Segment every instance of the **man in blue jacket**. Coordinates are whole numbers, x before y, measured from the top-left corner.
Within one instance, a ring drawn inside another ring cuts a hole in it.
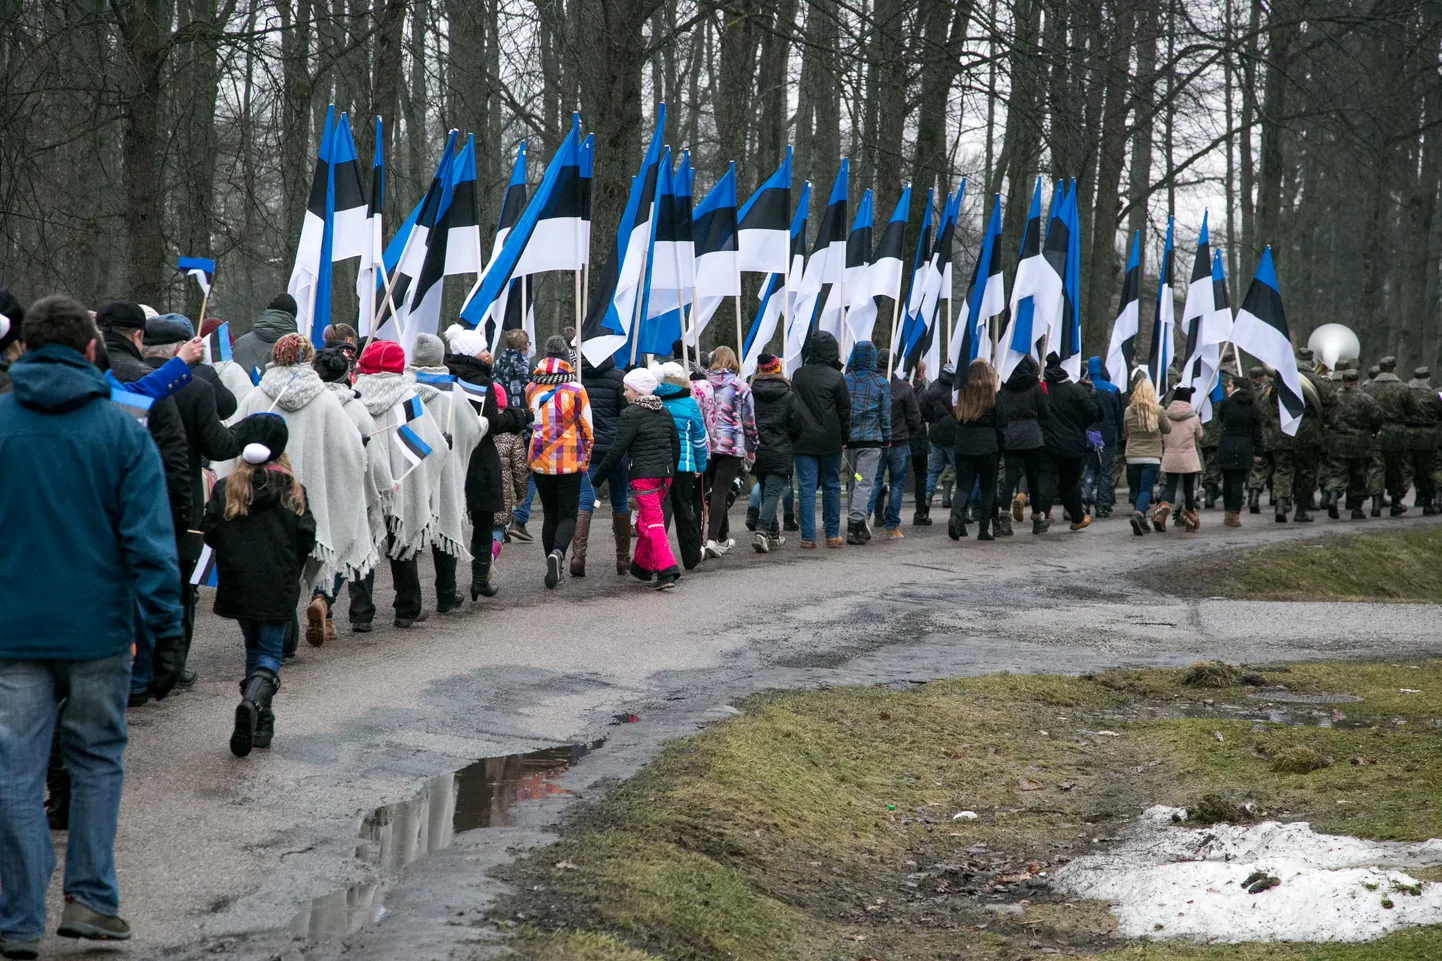
[[[0,607],[7,621],[0,635],[0,954],[7,958],[35,958],[44,929],[46,891],[55,860],[43,802],[47,764],[54,736],[73,782],[64,884],[66,903],[58,934],[100,940],[128,940],[131,929],[119,916],[113,851],[122,789],[131,650],[138,611],[165,651],[178,648],[181,611],[175,541],[161,461],[154,441],[134,415],[110,401],[111,387],[94,364],[99,334],[84,307],[66,297],[50,297],[33,306],[22,324],[27,351],[9,368],[14,390],[0,398],[0,522],[6,545],[0,553]]]
[[[1082,483],[1084,505],[1090,510],[1094,508],[1095,517],[1110,517],[1115,501],[1113,474],[1115,460],[1123,432],[1122,422],[1126,403],[1118,388],[1110,382],[1102,369],[1100,356],[1088,358],[1087,378],[1094,389],[1094,395],[1102,410],[1102,420],[1088,427],[1088,446],[1085,471]]]

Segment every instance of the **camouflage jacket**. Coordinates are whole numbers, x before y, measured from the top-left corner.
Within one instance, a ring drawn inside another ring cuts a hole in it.
[[[1378,375],[1365,390],[1380,404],[1383,416],[1383,425],[1379,437],[1379,448],[1384,451],[1401,451],[1409,448],[1409,426],[1417,416],[1417,403],[1410,389],[1395,373],[1385,372]]]
[[[1288,436],[1281,430],[1278,403],[1275,387],[1270,386],[1261,400],[1260,413],[1262,418],[1264,445],[1267,452],[1288,451],[1296,449],[1310,449],[1321,450],[1323,443],[1323,421],[1326,411],[1322,404],[1322,398],[1316,389],[1317,376],[1309,370],[1298,370],[1303,386],[1302,391],[1306,406],[1295,436]]]
[[[1329,449],[1334,456],[1352,458],[1362,458],[1371,456],[1373,439],[1383,422],[1383,412],[1377,401],[1359,386],[1343,388],[1337,392],[1326,423],[1330,434]]]
[[[1442,400],[1437,389],[1427,380],[1413,379],[1407,383],[1417,405],[1416,415],[1409,423],[1409,434],[1411,450],[1428,450],[1436,448],[1442,439],[1442,433],[1438,432],[1442,425]]]

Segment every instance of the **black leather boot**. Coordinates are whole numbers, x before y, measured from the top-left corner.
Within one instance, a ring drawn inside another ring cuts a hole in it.
[[[247,757],[255,744],[258,724],[263,706],[268,708],[278,683],[278,678],[271,670],[259,668],[241,683],[242,699],[236,709],[234,728],[230,740],[230,750],[236,757]]]
[[[1374,518],[1381,517],[1383,502],[1383,495],[1372,495],[1371,504],[1370,516]]]
[[[1252,514],[1260,514],[1260,503],[1261,493],[1260,489],[1253,489],[1248,491],[1248,511]]]

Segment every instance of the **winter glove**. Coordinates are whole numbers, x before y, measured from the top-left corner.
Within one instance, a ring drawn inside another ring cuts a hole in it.
[[[453,438],[451,434],[447,433],[443,433],[443,438],[445,442],[447,449],[453,449]]]
[[[152,696],[157,700],[164,700],[175,687],[184,668],[183,636],[177,635],[172,637],[156,639],[153,657],[153,669],[149,689]]]
[[[483,415],[479,415],[478,420],[480,428],[479,440],[483,440],[488,434],[490,427],[490,422],[488,418]]]

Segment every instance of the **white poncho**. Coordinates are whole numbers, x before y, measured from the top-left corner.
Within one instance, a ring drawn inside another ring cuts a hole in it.
[[[383,551],[387,534],[386,517],[391,512],[395,491],[389,456],[385,445],[386,435],[375,435],[375,422],[349,383],[327,383],[326,387],[337,397],[347,415],[357,427],[366,444],[367,468],[367,481],[364,485],[367,514],[372,540],[378,552]]]
[[[482,439],[480,422],[471,404],[462,397],[460,405],[452,409],[455,398],[453,391],[418,382],[416,389],[429,414],[452,438],[450,453],[440,479],[438,519],[438,529],[432,543],[439,549],[465,562],[472,559],[466,546],[465,526],[467,519],[465,496],[465,481],[471,455]],[[447,373],[447,368],[423,367],[414,369],[432,373]],[[415,377],[412,371],[407,374],[408,378]]]
[[[433,452],[413,468],[396,440],[396,420],[403,416],[397,406],[416,395],[415,385],[399,373],[379,373],[358,376],[355,388],[380,433],[372,437],[372,444],[382,440],[398,488],[387,518],[387,528],[394,538],[389,555],[398,560],[407,560],[432,543],[439,526],[439,503],[440,479],[449,453],[442,432],[442,427],[429,412],[407,424]]]

